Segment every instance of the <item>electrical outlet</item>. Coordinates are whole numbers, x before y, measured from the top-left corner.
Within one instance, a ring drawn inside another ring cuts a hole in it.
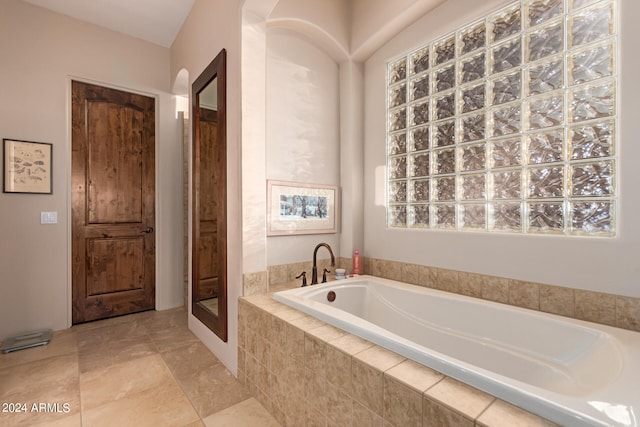
[[[41,224],[56,224],[57,222],[57,212],[53,211],[55,212],[41,212]]]

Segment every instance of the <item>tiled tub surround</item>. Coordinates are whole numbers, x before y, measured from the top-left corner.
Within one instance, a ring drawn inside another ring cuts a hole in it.
[[[640,332],[640,298],[629,297],[512,279],[393,261],[365,257],[364,264],[366,274],[483,299],[563,316]]]
[[[295,279],[300,273],[305,272],[309,284],[311,283],[312,271],[312,261],[302,262],[269,266],[267,271],[243,274],[243,295],[246,296],[259,294],[268,292],[271,286],[277,285],[298,280],[298,284],[302,284],[302,279]],[[318,278],[320,282],[322,279],[322,272],[324,268],[330,270],[326,277],[335,277],[335,268],[342,268],[351,271],[351,258],[336,257],[335,261],[336,265],[331,267],[329,258],[317,260]]]
[[[629,297],[506,278],[381,259],[363,257],[364,273],[370,275],[497,302],[621,328],[640,332],[640,298]],[[302,271],[307,271],[309,283],[311,275],[311,262],[271,266],[267,272],[248,273],[244,275],[244,296],[263,294],[277,289],[279,284],[290,282]],[[336,262],[339,267],[351,270],[349,258],[338,258]],[[298,280],[294,283],[299,286],[302,281]],[[322,260],[328,265],[329,260]]]
[[[403,426],[457,426],[554,426],[550,422],[430,369],[273,300],[269,294],[241,298],[239,304],[239,331],[238,372],[239,380],[247,385],[252,393],[283,426]],[[287,284],[295,287],[298,282]]]
[[[562,425],[635,426],[633,412],[640,408],[640,400],[635,391],[640,380],[640,370],[632,363],[640,354],[640,333],[580,321],[416,286],[371,276],[360,276],[351,279],[276,293],[274,299],[394,352]],[[615,413],[610,413],[610,407],[617,407]]]

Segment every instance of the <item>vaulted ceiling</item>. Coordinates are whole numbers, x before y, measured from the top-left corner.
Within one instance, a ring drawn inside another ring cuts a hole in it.
[[[23,1],[87,22],[151,42],[164,47],[170,47],[188,15],[195,0],[23,0]]]

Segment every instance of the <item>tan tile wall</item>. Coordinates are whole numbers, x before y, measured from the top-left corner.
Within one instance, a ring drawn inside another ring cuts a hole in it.
[[[440,427],[457,426],[503,427],[516,425],[537,426],[554,426],[552,423],[396,354],[275,301],[268,295],[256,295],[239,299],[239,325],[238,376],[240,380],[273,416],[285,427],[300,425],[404,427],[435,425]]]
[[[364,273],[375,276],[473,297],[578,319],[636,331],[640,331],[640,298],[629,297],[498,277],[372,258],[364,258]],[[308,283],[311,283],[311,262],[271,266],[267,272],[244,274],[245,296],[268,292],[274,285],[293,281],[300,272],[306,271]],[[350,258],[339,258],[335,261],[339,267],[350,270]],[[324,267],[332,270],[328,259],[318,261],[319,280]]]
[[[302,279],[296,279],[302,272],[306,272],[307,283],[311,285],[312,277],[312,261],[270,266],[267,271],[262,272],[246,273],[243,276],[243,295],[246,296],[269,292],[270,288],[278,284],[290,282],[297,280],[301,285]],[[331,267],[329,258],[317,260],[318,281],[322,281],[322,273],[324,268],[329,270],[328,276],[335,276],[335,268],[342,268],[350,270],[351,258],[342,258],[338,257],[336,260],[336,266]]]
[[[436,289],[545,312],[640,332],[640,298],[629,297],[511,279],[385,260],[366,258],[364,264],[367,274]]]

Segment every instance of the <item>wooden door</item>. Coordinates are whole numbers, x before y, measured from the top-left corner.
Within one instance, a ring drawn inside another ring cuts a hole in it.
[[[149,97],[74,81],[72,87],[72,316],[73,324],[151,309],[155,307],[155,101]]]

